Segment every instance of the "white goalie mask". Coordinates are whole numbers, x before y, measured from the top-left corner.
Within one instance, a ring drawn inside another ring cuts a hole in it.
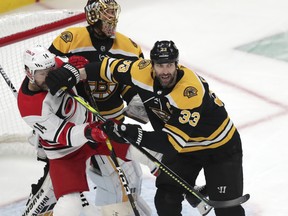
[[[55,55],[53,54],[47,49],[39,45],[36,46],[25,50],[24,55],[24,63],[26,76],[28,77],[31,83],[35,83],[34,75],[35,77],[35,71],[37,70],[41,70],[50,68],[55,67],[56,63],[55,62]]]

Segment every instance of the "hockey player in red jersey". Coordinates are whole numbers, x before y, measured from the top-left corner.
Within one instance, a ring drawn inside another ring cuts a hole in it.
[[[102,141],[105,136],[99,129],[99,123],[95,121],[94,116],[83,107],[78,104],[72,97],[66,94],[59,96],[52,96],[45,82],[46,77],[49,72],[54,69],[56,65],[55,56],[43,47],[38,46],[27,49],[24,54],[24,60],[26,76],[20,88],[17,100],[20,113],[23,119],[35,132],[49,160],[49,172],[57,202],[53,210],[53,216],[79,216],[82,209],[81,192],[89,190],[86,175],[86,160],[95,154],[109,155],[110,153],[105,142]],[[129,146],[112,142],[114,149],[119,157],[126,161],[126,154]],[[75,72],[75,78],[68,81],[72,83],[79,81],[79,74],[77,69],[70,64],[65,63],[63,67]]]
[[[58,56],[63,56],[70,57],[74,55],[85,57],[90,62],[99,62],[106,56],[118,58],[126,58],[132,60],[136,60],[143,57],[141,47],[130,38],[116,30],[120,9],[120,5],[114,0],[88,0],[84,8],[88,25],[86,26],[69,27],[59,34],[53,41],[49,49],[53,53]],[[90,82],[81,82],[75,86],[79,95],[89,101],[90,105],[96,104],[97,109],[104,118],[112,118],[120,121],[124,121],[125,115],[133,118],[142,123],[147,123],[147,116],[142,101],[135,91],[128,86],[114,83],[101,79]],[[91,159],[92,164],[88,172],[90,178],[97,188],[95,202],[97,206],[103,206],[114,204],[121,204],[127,201],[127,197],[123,193],[123,189],[119,183],[118,173],[109,156],[94,155]],[[142,206],[148,216],[150,209],[141,197],[142,169],[141,171],[140,163],[148,165],[153,174],[157,170],[156,166],[136,150],[131,148],[131,153],[133,160],[126,162],[119,160],[120,164],[127,176],[129,182],[138,204]],[[156,157],[161,158],[161,154],[154,153]]]

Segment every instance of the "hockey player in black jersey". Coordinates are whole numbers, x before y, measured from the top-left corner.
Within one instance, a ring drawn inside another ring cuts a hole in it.
[[[88,25],[84,26],[70,27],[61,32],[53,41],[49,49],[53,53],[58,56],[64,56],[70,58],[73,56],[80,56],[85,58],[90,62],[99,62],[106,56],[136,60],[144,57],[140,46],[127,36],[116,31],[119,16],[121,9],[119,4],[114,0],[87,0],[87,4],[84,8]],[[75,86],[79,95],[89,101],[91,105],[95,102],[98,111],[106,118],[112,118],[123,122],[125,115],[132,117],[142,123],[147,123],[148,120],[141,100],[135,91],[132,90],[130,86],[106,81],[102,79],[92,81],[80,82]],[[95,204],[103,209],[106,205],[111,209],[111,204],[118,204],[127,203],[127,198],[119,181],[118,172],[109,156],[96,155],[91,158],[91,166],[88,172],[90,178],[97,188],[96,193]],[[156,170],[154,164],[140,154],[140,157],[136,156],[137,160],[126,162],[119,160],[120,164],[127,176],[129,182],[138,204],[143,207],[144,215],[149,215],[150,208],[140,196],[142,179],[142,173],[140,165],[143,161],[147,161],[148,165],[152,172]],[[133,153],[137,153],[137,149]],[[160,158],[162,154],[158,154]]]
[[[211,200],[228,200],[236,198],[242,195],[243,191],[242,148],[240,136],[226,111],[224,104],[209,87],[207,81],[196,73],[182,65],[178,64],[179,52],[173,41],[157,41],[150,53],[151,60],[142,60],[132,61],[125,59],[104,58],[102,63],[93,63],[86,65],[85,69],[80,69],[81,79],[98,80],[99,76],[104,80],[133,86],[137,91],[143,102],[154,131],[143,131],[139,125],[127,124],[118,125],[111,121],[105,123],[103,129],[110,138],[118,141],[126,138],[139,145],[160,152],[164,154],[162,161],[166,165],[190,184],[194,185],[199,172],[203,167],[207,188],[207,192]],[[155,203],[158,215],[163,216],[177,216],[181,215],[183,196],[186,191],[165,173],[161,173],[156,180],[157,191],[155,197]],[[215,215],[220,216],[245,216],[245,211],[241,205],[235,207],[215,209]],[[49,75],[53,76],[58,73],[51,72]],[[55,92],[62,86],[55,87]]]

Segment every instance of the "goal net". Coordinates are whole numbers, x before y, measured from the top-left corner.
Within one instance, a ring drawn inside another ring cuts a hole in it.
[[[85,16],[84,11],[66,10],[46,10],[48,11],[28,12],[8,15],[0,17],[0,66],[7,75],[16,89],[18,90],[25,76],[24,70],[23,55],[26,48],[37,45],[42,45],[47,48],[48,48],[56,36],[62,31],[69,26],[73,26],[86,25]],[[10,88],[1,75],[0,80],[0,90],[1,94],[0,105],[0,156],[3,151],[3,144],[5,143],[26,142],[27,136],[32,130],[22,119],[17,108],[17,101]]]

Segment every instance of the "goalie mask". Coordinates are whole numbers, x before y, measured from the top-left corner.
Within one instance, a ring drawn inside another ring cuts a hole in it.
[[[97,29],[101,31],[106,37],[113,37],[115,34],[117,24],[120,11],[121,11],[120,6],[115,0],[88,0],[87,4],[84,9],[86,15],[86,19],[89,25],[93,27],[96,31]]]
[[[37,70],[41,70],[50,68],[55,67],[55,55],[53,54],[47,49],[43,47],[38,45],[38,46],[30,48],[25,50],[24,54],[24,58],[25,72],[31,83],[35,83],[34,75],[35,77],[35,71]]]

